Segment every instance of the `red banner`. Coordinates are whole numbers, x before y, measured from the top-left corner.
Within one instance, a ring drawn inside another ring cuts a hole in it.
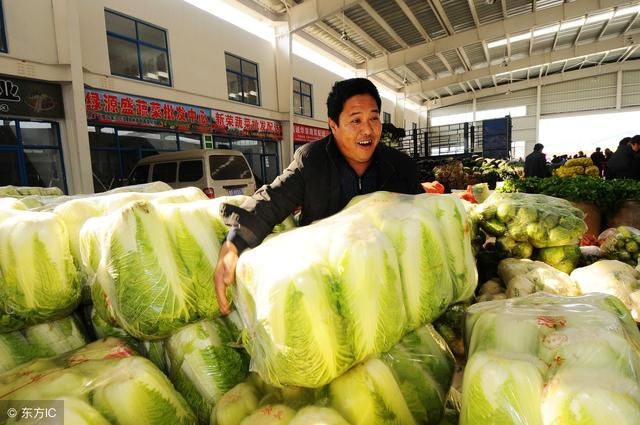
[[[312,142],[323,138],[329,135],[330,133],[329,129],[325,128],[321,128],[298,124],[294,124],[294,141],[299,142]]]
[[[282,140],[282,128],[280,122],[273,120],[258,118],[227,112],[211,110],[211,114],[213,118],[213,128],[212,133],[220,135],[227,135],[239,137],[255,137],[273,139],[278,140]]]

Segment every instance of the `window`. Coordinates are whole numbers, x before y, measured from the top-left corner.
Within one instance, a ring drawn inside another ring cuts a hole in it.
[[[134,169],[129,179],[129,184],[138,184],[147,183],[149,170],[150,166],[148,164],[144,164],[134,168]]]
[[[166,85],[171,85],[167,39],[165,30],[119,14],[105,10],[105,18],[107,33],[108,49],[111,74]]]
[[[516,160],[523,160],[525,157],[525,142],[526,141],[523,140],[519,141],[512,141],[511,146],[511,159]]]
[[[225,54],[228,94],[228,99],[244,103],[260,106],[258,71],[257,64],[228,53]]]
[[[300,115],[311,117],[313,116],[312,103],[312,88],[311,84],[302,81],[294,78],[293,81],[293,97],[294,113]]]
[[[2,0],[0,0],[0,52],[2,52],[7,53],[8,51],[6,37],[6,31],[4,21],[3,3]]]
[[[230,180],[250,178],[252,175],[248,165],[243,156],[235,155],[214,155],[210,156],[210,163],[211,177],[215,180]]]
[[[390,113],[384,112],[383,113],[383,123],[391,123],[391,117]]]
[[[169,162],[165,163],[160,163],[156,164],[153,168],[152,181],[162,181],[166,183],[174,183],[176,180],[177,162]]]
[[[203,178],[203,160],[192,160],[190,161],[183,161],[179,163],[178,174],[178,182],[195,182]]]

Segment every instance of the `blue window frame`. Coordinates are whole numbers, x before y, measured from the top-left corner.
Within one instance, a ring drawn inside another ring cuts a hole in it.
[[[294,114],[301,115],[309,117],[313,117],[312,98],[312,85],[303,81],[293,78],[293,96]]]
[[[165,30],[141,21],[111,11],[105,10],[105,19],[107,35],[108,50],[111,72],[114,75],[165,85],[171,86],[171,78],[167,37]]]
[[[259,85],[258,64],[244,59],[232,54],[225,52],[225,57],[228,92],[228,99],[239,102],[260,106],[260,94]]]
[[[8,51],[6,36],[6,31],[4,17],[4,12],[3,1],[1,0],[0,1],[0,52],[7,53]]]
[[[56,122],[29,120],[17,120],[3,117],[0,121],[0,167],[3,171],[0,175],[0,186],[13,185],[19,186],[58,187],[67,194],[67,187],[59,127]]]

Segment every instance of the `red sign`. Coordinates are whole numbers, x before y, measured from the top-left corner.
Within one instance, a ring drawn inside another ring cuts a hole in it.
[[[282,129],[281,125],[278,121],[253,117],[227,112],[212,110],[211,114],[213,118],[213,134],[229,135],[239,137],[255,137],[273,139],[278,140],[282,140]]]
[[[294,123],[294,141],[299,142],[310,142],[318,140],[323,138],[329,135],[330,133],[329,129],[309,126]]]
[[[201,133],[210,133],[212,129],[212,120],[208,109],[194,106],[135,96],[108,92],[94,89],[85,89],[85,101],[88,120],[105,124],[116,124],[154,128],[160,128],[181,131],[189,131]]]

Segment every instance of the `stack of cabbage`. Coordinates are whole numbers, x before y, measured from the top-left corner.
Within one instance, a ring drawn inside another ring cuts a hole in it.
[[[453,196],[424,194],[416,196],[378,192],[356,198],[340,213],[313,224],[275,236],[241,256],[237,268],[237,307],[246,329],[245,345],[252,358],[252,366],[267,382],[278,385],[292,385],[315,388],[327,384],[370,355],[390,350],[405,333],[437,318],[451,303],[468,298],[473,294],[477,281],[477,273],[471,249],[469,223],[461,202]]]
[[[64,422],[76,425],[106,425],[110,423],[125,425],[151,424],[192,425],[196,423],[196,418],[180,394],[176,392],[169,380],[147,359],[134,355],[134,351],[120,340],[107,338],[61,356],[35,360],[14,369],[0,377],[0,399],[5,400],[6,407],[15,407],[19,413],[26,400],[64,400]]]
[[[545,263],[538,261],[533,261],[526,259],[518,259],[508,258],[501,261],[498,266],[498,275],[502,281],[506,286],[506,294],[507,298],[524,296],[541,291],[553,294],[567,296],[576,296],[582,293],[574,281],[565,273]]]
[[[586,230],[584,219],[584,213],[565,200],[538,194],[512,193],[494,193],[483,203],[478,205],[474,212],[474,217],[486,233],[497,238],[496,243],[498,249],[505,257],[526,258],[534,257],[568,273],[575,268],[579,255],[578,243]]]
[[[640,423],[640,333],[628,311],[617,298],[602,294],[592,294],[579,297],[564,297],[538,293],[526,297],[480,303],[469,308],[466,323],[466,341],[469,356],[465,371],[462,394],[461,425],[505,424],[548,425],[600,424],[635,425]]]
[[[583,158],[575,158],[567,160],[565,163],[554,171],[554,175],[561,177],[571,177],[581,175],[585,175],[599,178],[600,174],[599,168],[595,166],[591,158],[585,157]]]
[[[81,285],[78,270],[70,251],[68,231],[62,219],[53,213],[28,211],[22,202],[10,198],[1,198],[0,203],[0,279],[0,333],[9,332],[23,328],[28,325],[38,324],[62,318],[70,314],[76,307],[80,299]]]
[[[607,258],[613,260],[618,260],[626,263],[634,267],[640,264],[640,230],[629,226],[619,226],[616,228],[611,228],[604,231],[598,238],[601,243],[600,245],[603,255]]]
[[[445,342],[435,331],[430,324],[407,335],[387,353],[383,353],[357,365],[325,387],[315,390],[297,387],[276,388],[263,382],[257,375],[253,375],[223,396],[215,408],[211,418],[211,425],[290,424],[308,425],[325,424],[332,425],[433,424],[438,424],[443,415],[444,402],[453,377],[454,359]]]

